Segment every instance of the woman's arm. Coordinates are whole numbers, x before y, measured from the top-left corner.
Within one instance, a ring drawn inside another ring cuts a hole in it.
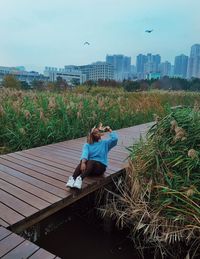
[[[84,160],[82,159],[88,160],[89,156],[88,144],[84,144],[82,151],[82,154],[80,160]]]
[[[86,169],[86,163],[88,159],[89,154],[88,149],[88,144],[84,144],[82,151],[81,160],[80,158],[81,162],[81,168],[80,168],[83,173]]]
[[[108,145],[108,150],[109,150],[115,146],[117,145],[118,140],[118,136],[116,132],[113,132],[111,128],[109,127],[108,131],[110,132],[109,137],[108,141],[107,139]]]

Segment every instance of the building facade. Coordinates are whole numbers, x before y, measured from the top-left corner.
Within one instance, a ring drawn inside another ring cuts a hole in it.
[[[148,75],[153,73],[158,74],[156,73],[160,73],[160,67],[161,59],[160,55],[156,54],[157,55],[153,55],[150,53],[146,54],[148,55],[139,54],[136,59],[136,63],[137,77],[140,81],[140,79],[145,79],[149,77]]]
[[[122,55],[107,55],[106,58],[106,62],[110,64],[114,67],[114,79],[117,81],[123,81],[125,79],[129,79],[129,78],[131,75],[131,57],[129,57]]]
[[[187,72],[187,78],[189,79],[193,77],[196,78],[200,78],[200,44],[194,44],[191,48],[190,55],[188,63]]]
[[[174,77],[186,78],[187,76],[188,59],[188,56],[187,56],[183,54],[180,55],[175,57],[174,66]]]
[[[162,62],[160,66],[160,69],[161,77],[167,76],[170,77],[172,76],[171,70],[172,72],[172,67],[170,62],[166,61],[164,62]]]
[[[45,66],[44,75],[49,77],[49,81],[53,82],[57,81],[57,80],[59,77],[66,81],[68,85],[72,85],[70,86],[81,84],[85,82],[86,80],[86,75],[82,73],[80,69],[76,66],[70,65],[72,66],[65,66],[64,68],[46,67]]]
[[[78,66],[82,73],[86,75],[86,80],[89,81],[87,80],[95,81],[95,82],[99,80],[114,80],[114,69],[113,65],[110,64],[106,62],[101,62],[99,61],[88,65]]]
[[[31,72],[26,71],[24,67],[10,67],[0,66],[0,82],[3,81],[4,77],[8,75],[13,75],[16,79],[20,81],[24,81],[28,83],[29,85],[34,81],[48,81],[48,76],[45,76],[39,73],[34,71],[29,71]]]
[[[147,63],[147,59],[146,55],[140,54],[136,57],[136,66],[137,78],[139,79],[143,79],[145,78],[144,73],[144,68],[146,61]]]

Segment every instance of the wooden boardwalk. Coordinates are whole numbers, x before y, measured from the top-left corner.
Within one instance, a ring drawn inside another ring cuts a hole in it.
[[[128,128],[117,130],[119,137],[118,145],[112,149],[109,155],[109,165],[104,175],[100,177],[89,177],[85,179],[82,190],[70,190],[65,187],[66,180],[73,172],[79,161],[83,145],[86,141],[86,137],[40,147],[18,152],[8,154],[0,156],[0,221],[1,231],[8,229],[16,233],[18,233],[31,226],[37,223],[79,199],[96,190],[110,182],[113,176],[119,173],[123,170],[128,153],[125,147],[129,146],[139,139],[140,135],[144,135],[152,123],[148,123]],[[9,234],[8,237],[14,235],[16,234]]]
[[[26,259],[24,258],[36,259],[40,258],[41,259],[57,259],[60,257],[57,257],[49,252],[41,248],[27,240],[11,232],[7,229],[3,227],[0,227],[0,258],[5,259]]]

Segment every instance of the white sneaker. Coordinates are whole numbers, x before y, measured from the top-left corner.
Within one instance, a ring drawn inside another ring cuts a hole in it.
[[[73,188],[74,186],[75,181],[73,177],[74,176],[70,176],[66,184],[66,188],[67,187]]]
[[[82,185],[82,178],[79,176],[78,176],[75,181],[74,185],[73,186],[74,188],[81,189]]]

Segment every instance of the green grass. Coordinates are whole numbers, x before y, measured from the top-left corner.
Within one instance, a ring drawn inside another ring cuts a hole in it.
[[[125,92],[120,88],[103,88],[96,87],[92,88],[80,87],[71,92],[64,91],[59,93],[46,91],[42,92],[21,91],[4,89],[0,89],[0,147],[1,153],[17,151],[34,147],[85,136],[91,127],[101,122],[105,125],[110,125],[113,129],[117,129],[131,126],[147,122],[152,121],[155,113],[160,116],[168,113],[169,106],[173,105],[184,104],[184,105],[193,104],[196,100],[200,100],[200,95],[191,93],[186,94],[182,93],[145,92],[137,93],[129,93]]]

